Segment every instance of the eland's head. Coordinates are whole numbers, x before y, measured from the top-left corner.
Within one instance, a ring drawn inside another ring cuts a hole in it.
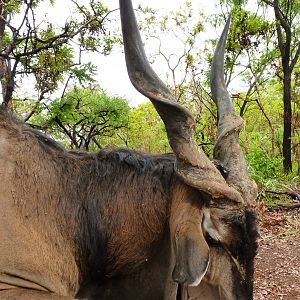
[[[212,63],[211,80],[212,97],[218,108],[218,137],[214,150],[214,158],[222,165],[217,168],[199,148],[194,140],[195,120],[188,110],[177,103],[172,94],[151,68],[146,57],[130,0],[120,0],[120,5],[126,62],[129,76],[136,89],[150,99],[164,123],[168,136],[170,144],[176,156],[175,170],[181,183],[174,188],[171,205],[170,228],[173,260],[174,264],[172,274],[173,280],[185,286],[183,293],[199,293],[200,297],[191,299],[252,299],[252,283],[254,258],[256,251],[256,241],[257,235],[255,214],[250,205],[256,198],[257,188],[255,183],[249,178],[245,159],[238,142],[239,133],[243,125],[243,120],[237,116],[232,101],[226,88],[224,77],[224,52],[230,21],[228,20],[217,46]],[[207,294],[204,298],[200,295],[203,291],[203,286]],[[228,172],[223,172],[219,169],[225,168]]]

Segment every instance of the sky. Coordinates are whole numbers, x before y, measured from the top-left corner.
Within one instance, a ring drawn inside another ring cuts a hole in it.
[[[83,57],[83,62],[91,61],[97,65],[98,73],[95,78],[102,88],[104,88],[109,94],[114,95],[124,96],[129,102],[133,106],[146,101],[146,98],[136,91],[131,84],[127,74],[124,55],[121,47],[115,47],[112,53],[106,57],[98,54],[93,54]],[[41,8],[41,15],[57,23],[57,25],[64,25],[65,21],[71,13],[70,0],[57,0],[54,8],[52,8],[46,4],[42,4]],[[139,5],[146,6],[156,9],[162,14],[166,14],[170,11],[179,9],[187,0],[171,0],[167,1],[157,0],[133,0],[133,5],[136,9]],[[195,12],[200,10],[207,15],[215,11],[217,0],[193,0],[192,2],[193,8]],[[104,4],[107,5],[109,9],[117,9],[119,5],[119,0],[103,0]],[[158,64],[153,66],[153,67],[157,73],[165,73]],[[117,19],[119,17],[119,13],[117,10],[112,16]],[[172,41],[170,41],[170,47],[172,47]]]

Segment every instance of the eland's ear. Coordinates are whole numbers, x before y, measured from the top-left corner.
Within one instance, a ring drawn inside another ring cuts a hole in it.
[[[206,273],[210,259],[210,251],[202,231],[203,214],[201,206],[199,203],[199,193],[183,184],[179,184],[174,187],[174,194],[171,207],[170,224],[170,230],[172,245],[174,269],[173,270],[172,277],[174,281],[182,284],[194,286],[199,284]]]
[[[197,286],[201,281],[205,275],[207,271],[209,265],[210,257],[210,251],[208,246],[204,238],[201,227],[189,222],[185,223],[178,224],[176,232],[175,232],[173,245],[174,249],[175,266],[172,275],[173,280],[178,283],[187,285],[192,286]]]

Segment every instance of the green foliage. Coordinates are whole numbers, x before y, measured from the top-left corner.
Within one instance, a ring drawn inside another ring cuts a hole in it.
[[[56,99],[45,109],[44,105],[40,106],[40,113],[32,118],[32,123],[42,128],[58,139],[62,140],[68,148],[77,148],[89,150],[93,150],[107,146],[106,142],[108,137],[115,135],[119,129],[127,126],[128,122],[129,107],[127,101],[122,98],[113,96],[109,96],[100,88],[87,89],[75,88],[66,94],[63,98]]]
[[[282,160],[277,157],[271,157],[266,154],[262,149],[253,145],[251,149],[247,156],[247,160],[249,164],[250,175],[254,179],[259,183],[263,185],[270,179],[275,179],[281,177],[282,169]]]
[[[267,32],[271,29],[273,25],[268,22],[261,17],[257,16],[257,14],[242,9],[238,9],[233,14],[233,18],[230,29],[230,34],[228,38],[227,47],[227,51],[233,51],[237,52],[247,48],[256,47],[261,43],[267,34]]]
[[[6,1],[1,1],[1,6],[3,6],[3,11],[7,12],[8,13],[12,13],[10,14],[14,15],[20,12],[20,11],[23,1],[19,0],[10,0]],[[34,1],[37,2],[39,1]]]
[[[140,105],[137,108],[133,108],[130,113],[129,118],[129,125],[127,133],[128,147],[144,151],[156,153],[161,153],[170,152],[170,148],[164,125],[152,104],[153,103],[148,102]]]
[[[95,65],[90,62],[89,63],[80,65],[79,66],[75,66],[70,69],[71,74],[74,74],[75,78],[77,78],[80,84],[84,84],[86,82],[94,83],[95,82],[94,75],[96,75],[96,69]]]
[[[220,0],[221,3],[226,4],[235,8],[240,8],[247,3],[247,0]]]
[[[31,69],[31,72],[35,75],[36,83],[36,89],[39,91],[43,91],[52,92],[58,89],[58,84],[64,82],[64,75],[68,73],[74,62],[73,61],[74,57],[72,48],[66,45],[64,45],[49,49],[46,51],[42,51],[36,56],[27,57],[23,60],[25,68]]]

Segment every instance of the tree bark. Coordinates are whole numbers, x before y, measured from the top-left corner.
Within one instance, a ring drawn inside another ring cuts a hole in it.
[[[285,72],[287,73],[284,72],[284,78],[283,82],[284,86],[284,94],[283,98],[284,104],[284,120],[283,143],[283,161],[284,171],[287,173],[292,172],[292,157],[291,153],[292,145],[291,141],[292,131],[292,118],[291,95],[291,75],[290,71]]]
[[[300,176],[300,152],[297,152],[296,155],[297,162],[298,166],[298,170],[297,175]]]
[[[7,92],[7,87],[9,80],[9,74],[8,67],[6,59],[2,56],[0,58],[0,79],[2,90],[3,99],[3,103],[6,107],[8,103],[5,100],[5,99]],[[3,41],[6,23],[7,18],[7,14],[5,11],[5,2],[0,4],[0,48],[1,54],[3,51]]]

